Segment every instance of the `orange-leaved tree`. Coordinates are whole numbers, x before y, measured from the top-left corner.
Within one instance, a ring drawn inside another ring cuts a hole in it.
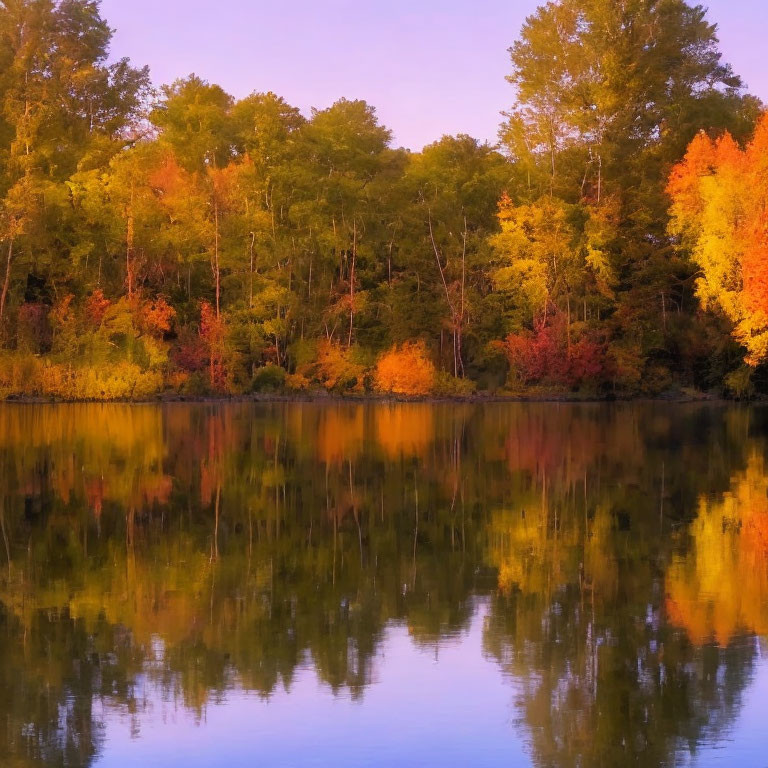
[[[728,133],[714,141],[702,132],[690,143],[685,159],[673,168],[667,189],[672,200],[670,232],[680,238],[680,246],[689,251],[700,272],[697,284],[697,293],[704,307],[719,307],[734,325],[733,336],[747,348],[746,362],[754,366],[768,359],[768,113],[759,122],[751,142],[742,149]]]
[[[379,359],[376,366],[374,377],[375,386],[378,391],[404,395],[423,395],[431,393],[434,389],[436,377],[436,369],[429,357],[424,343],[419,341],[405,343],[399,347],[395,346],[383,354]]]
[[[226,381],[226,367],[225,363],[226,343],[226,327],[224,319],[208,301],[202,301],[200,310],[201,314],[199,335],[203,342],[207,353],[209,369],[209,379],[210,387],[215,390],[224,390]]]

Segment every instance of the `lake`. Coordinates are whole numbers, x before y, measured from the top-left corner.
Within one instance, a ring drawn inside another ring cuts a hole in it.
[[[329,402],[135,405],[0,405],[0,766],[35,766],[281,766],[730,766],[766,768],[768,761],[768,408],[692,404],[410,404]]]

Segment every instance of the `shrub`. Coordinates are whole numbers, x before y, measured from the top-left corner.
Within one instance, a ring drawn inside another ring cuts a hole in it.
[[[513,382],[526,386],[535,383],[542,383],[556,385],[565,385],[568,376],[567,357],[551,327],[541,326],[532,332],[526,331],[516,334],[510,334],[502,344],[510,366],[510,376]]]
[[[91,294],[86,301],[85,306],[85,318],[88,323],[96,328],[100,326],[107,311],[111,304],[110,300],[105,297],[101,289],[96,289]]]
[[[180,333],[178,341],[171,354],[173,362],[180,368],[188,372],[199,372],[206,368],[208,351],[205,342],[200,335],[189,330],[185,329]]]
[[[429,394],[433,392],[436,382],[436,368],[428,356],[425,344],[420,340],[393,347],[382,355],[377,362],[374,375],[374,384],[377,391],[412,396]]]
[[[306,391],[310,386],[311,382],[305,377],[298,373],[296,374],[290,374],[285,376],[285,387],[290,390],[295,391]]]
[[[0,398],[23,395],[32,396],[41,394],[41,379],[42,363],[37,357],[27,354],[0,353]]]
[[[52,331],[54,349],[68,355],[73,355],[78,345],[78,332],[76,318],[72,303],[74,297],[70,294],[66,294],[55,303],[48,316]]]
[[[69,400],[98,400],[105,401],[119,399],[141,399],[153,396],[162,390],[163,384],[162,376],[156,372],[145,372],[137,365],[125,362],[107,366],[76,367],[66,364],[47,364],[41,370],[41,393],[47,396]]]
[[[253,377],[251,387],[254,392],[275,392],[280,391],[284,388],[286,377],[286,371],[281,367],[270,363],[262,367],[257,369]]]
[[[180,392],[185,395],[191,397],[200,397],[210,395],[212,391],[207,373],[199,372],[192,372],[187,374],[183,383]]]
[[[474,393],[477,387],[475,382],[466,378],[458,378],[447,372],[442,371],[437,374],[435,379],[434,394],[446,397],[465,397]]]
[[[727,374],[724,381],[727,392],[737,399],[749,399],[754,394],[753,369],[747,365],[742,365],[737,369]]]
[[[288,356],[296,370],[304,370],[313,364],[317,357],[317,350],[318,346],[317,342],[307,339],[299,339],[292,343],[288,348]]]
[[[509,361],[511,383],[515,386],[528,386],[535,384],[572,388],[606,383],[613,374],[613,368],[604,345],[586,335],[572,339],[572,343],[568,346],[568,331],[564,316],[559,313],[544,321],[537,322],[533,331],[525,331],[510,335],[499,345]],[[572,336],[576,336],[576,329],[572,328]]]
[[[356,347],[342,347],[340,344],[324,340],[319,343],[314,361],[305,364],[297,368],[297,373],[303,377],[317,382],[329,390],[362,392],[364,388],[367,368],[360,350]]]
[[[136,313],[136,324],[141,332],[157,337],[161,337],[170,331],[173,319],[176,314],[176,310],[171,306],[167,302],[163,297],[159,297],[154,300],[144,302],[137,306]]]
[[[168,362],[169,357],[168,352],[168,344],[151,336],[144,336],[139,340],[140,344],[137,343],[136,347],[141,349],[144,366],[154,370],[164,368]],[[137,353],[135,362],[141,362]]]
[[[614,369],[614,380],[619,389],[634,392],[641,388],[641,384],[643,380],[644,358],[639,348],[633,345],[624,345],[612,344],[610,350],[610,354]]]
[[[171,389],[180,394],[186,390],[190,376],[190,374],[185,371],[173,370],[166,376],[166,383],[169,389]]]
[[[130,357],[134,353],[135,341],[138,335],[135,327],[132,303],[126,298],[122,298],[107,307],[104,314],[101,326],[98,333],[108,340],[110,344],[117,353]],[[67,352],[67,358],[72,359],[75,355]]]

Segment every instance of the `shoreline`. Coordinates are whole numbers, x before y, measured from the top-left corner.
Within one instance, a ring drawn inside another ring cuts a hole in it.
[[[344,394],[319,391],[302,393],[252,393],[240,395],[211,395],[207,396],[161,395],[149,398],[81,399],[60,399],[47,397],[11,396],[0,400],[0,404],[40,405],[91,404],[121,404],[144,405],[252,403],[274,403],[415,404],[456,404],[541,404],[545,403],[575,405],[584,404],[639,403],[694,404],[701,403],[714,405],[755,404],[766,403],[765,399],[738,400],[702,393],[671,392],[656,396],[582,396],[559,393],[514,394],[480,393],[456,396],[440,395],[416,396],[364,394]]]

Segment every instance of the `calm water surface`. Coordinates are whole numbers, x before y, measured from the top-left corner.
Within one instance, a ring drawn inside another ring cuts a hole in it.
[[[123,768],[130,766],[607,766],[768,766],[768,410],[742,407],[635,405],[174,404],[169,406],[0,404],[0,765]]]

